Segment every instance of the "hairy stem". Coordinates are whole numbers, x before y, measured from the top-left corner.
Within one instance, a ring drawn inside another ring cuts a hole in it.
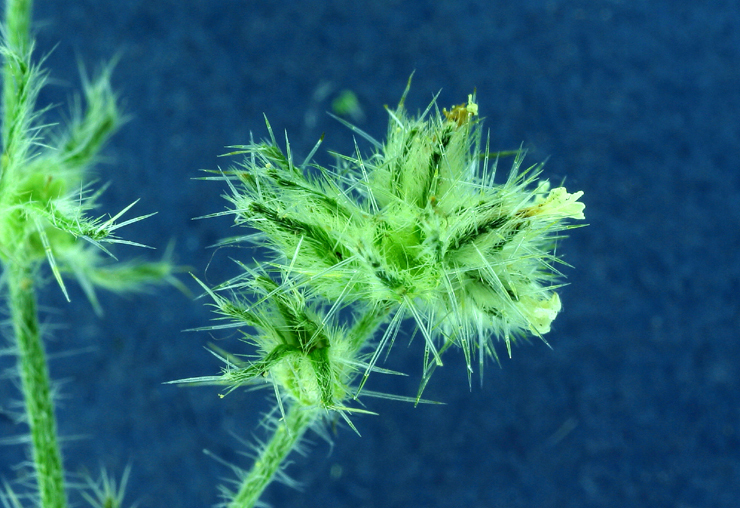
[[[31,435],[33,460],[36,471],[40,499],[42,508],[66,508],[66,502],[61,454],[58,443],[48,369],[37,316],[36,299],[32,269],[15,262],[6,264],[12,321],[18,352],[18,362],[25,402],[25,408]]]
[[[25,55],[29,51],[31,43],[30,28],[32,5],[32,0],[6,0],[4,27],[5,44],[13,51],[20,55]],[[16,103],[15,97],[17,84],[14,78],[14,71],[9,67],[13,64],[6,59],[3,68],[3,99],[4,103],[3,114],[3,125],[6,130],[12,123],[13,116],[15,112],[11,105]],[[8,142],[7,138],[3,140],[4,144]],[[7,149],[7,144],[2,148]]]
[[[34,266],[24,244],[2,246],[6,253],[12,252],[5,260],[3,269],[6,274],[11,318],[18,355],[18,368],[20,375],[26,414],[31,435],[32,451],[41,508],[65,508],[67,504],[64,487],[64,476],[56,426],[47,362],[38,321],[34,276]],[[3,65],[3,131],[3,153],[0,179],[8,161],[12,159],[17,163],[22,158],[20,137],[28,134],[16,125],[23,108],[33,106],[23,102],[29,71],[29,64],[23,59],[29,54],[31,45],[30,29],[32,0],[6,0],[4,33],[6,46],[11,54],[21,55],[18,61],[7,56]]]
[[[32,6],[32,0],[6,0],[5,19],[8,43],[9,46],[24,53],[29,49],[30,41],[30,29]]]
[[[254,507],[264,490],[269,484],[285,459],[299,443],[305,432],[317,418],[319,409],[315,408],[304,408],[291,405],[283,420],[277,424],[274,433],[269,442],[263,446],[251,470],[245,477],[238,491],[231,502],[227,506],[231,508],[250,508]]]

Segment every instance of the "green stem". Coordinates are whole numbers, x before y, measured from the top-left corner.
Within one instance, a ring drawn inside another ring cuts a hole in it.
[[[12,254],[7,256],[3,268],[7,278],[10,311],[18,355],[18,369],[20,374],[27,419],[31,436],[33,458],[39,495],[40,506],[44,508],[65,508],[67,504],[64,487],[64,476],[58,439],[47,363],[38,320],[34,276],[34,267],[26,251],[26,245],[5,245],[7,249],[13,248]],[[23,64],[19,70],[14,68],[18,62],[6,57],[3,67],[3,140],[3,166],[0,170],[0,177],[7,161],[20,146],[14,136],[27,134],[13,128],[19,115],[19,108],[29,106],[20,102],[24,83],[19,81],[19,77],[26,79],[30,64]],[[11,52],[24,59],[30,53],[31,43],[30,26],[31,22],[32,0],[6,0],[4,27],[5,44]]]
[[[30,29],[32,6],[32,0],[6,0],[4,25],[5,44],[13,51],[20,55],[27,55],[31,45]],[[12,62],[6,59],[3,66],[3,100],[4,104],[3,119],[3,127],[6,131],[12,123],[16,112],[12,105],[17,104],[16,91],[17,85],[12,67]],[[4,149],[7,150],[8,139],[3,139]]]
[[[30,36],[30,26],[33,0],[6,0],[5,19],[7,43],[11,48],[18,50],[22,54],[28,51],[31,39]]]
[[[34,275],[31,268],[11,261],[5,267],[8,275],[11,315],[18,352],[18,361],[25,401],[25,408],[32,440],[32,452],[37,478],[40,499],[42,508],[66,508],[66,502],[61,455],[57,439],[56,425],[47,364],[37,316],[36,299],[34,285]]]
[[[244,479],[238,492],[227,506],[231,508],[250,508],[254,507],[264,490],[269,484],[285,459],[298,444],[306,431],[317,418],[319,409],[313,408],[304,408],[291,405],[283,421],[278,423],[271,439],[261,450],[251,470]]]

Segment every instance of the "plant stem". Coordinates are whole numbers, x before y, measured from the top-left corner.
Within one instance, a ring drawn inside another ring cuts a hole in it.
[[[6,0],[4,23],[4,29],[5,45],[19,55],[26,55],[31,47],[30,28],[32,5],[32,0]],[[7,131],[13,123],[13,119],[16,112],[13,105],[17,104],[17,87],[10,61],[6,58],[3,67],[3,130]],[[9,139],[3,139],[3,149],[7,151]]]
[[[26,243],[6,247],[13,247],[13,252],[5,261],[3,269],[7,277],[10,310],[18,356],[18,368],[20,375],[26,414],[31,436],[33,458],[39,495],[39,506],[46,508],[65,508],[67,504],[64,487],[64,476],[58,439],[47,363],[38,320],[34,276],[34,264],[27,252]],[[12,67],[14,63],[6,58],[3,67],[3,163],[9,158],[9,153],[19,149],[19,137],[28,134],[12,127],[19,115],[19,107],[23,107],[20,95],[25,92],[17,80],[18,74]],[[30,28],[32,0],[6,0],[4,31],[6,45],[11,52],[24,57],[29,54],[31,46]],[[22,66],[21,73],[28,73],[28,66]],[[22,242],[26,242],[28,237],[23,237]]]
[[[47,363],[38,322],[33,270],[29,267],[16,262],[6,263],[12,322],[18,350],[18,362],[25,402],[25,408],[32,441],[32,452],[37,478],[40,499],[42,508],[66,508],[66,502],[61,455],[57,439],[56,426]]]
[[[30,37],[30,26],[33,0],[6,0],[5,18],[7,45],[17,50],[22,54],[28,51],[31,40]]]
[[[274,433],[269,442],[262,447],[253,467],[244,479],[238,492],[227,506],[231,508],[251,508],[255,506],[262,493],[269,484],[285,459],[298,444],[308,428],[317,418],[319,409],[315,408],[304,408],[290,405],[283,421],[277,423]]]

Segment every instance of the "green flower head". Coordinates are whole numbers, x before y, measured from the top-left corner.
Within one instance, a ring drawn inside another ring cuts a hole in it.
[[[225,363],[220,375],[182,379],[174,382],[228,386],[227,393],[245,385],[273,387],[278,407],[264,418],[273,434],[271,441],[255,449],[259,457],[249,473],[240,474],[240,490],[226,494],[234,506],[252,506],[309,427],[326,436],[320,423],[341,417],[356,431],[349,415],[370,412],[356,405],[360,395],[420,403],[423,390],[446,350],[457,345],[464,352],[470,384],[475,362],[482,373],[486,356],[499,360],[493,342],[503,339],[510,354],[511,343],[522,336],[547,334],[562,305],[557,292],[561,261],[554,250],[570,219],[583,219],[582,192],[571,193],[540,179],[542,164],[523,169],[523,151],[491,152],[483,137],[476,99],[472,93],[465,103],[440,112],[433,101],[418,117],[409,116],[404,107],[408,86],[396,110],[389,110],[390,126],[384,144],[344,120],[337,119],[374,146],[370,156],[362,156],[356,144],[353,155],[336,155],[337,163],[331,170],[312,162],[320,140],[302,163],[295,162],[288,142],[280,149],[268,121],[269,140],[236,147],[230,155],[246,155],[242,163],[207,178],[227,182],[229,209],[213,215],[233,215],[237,224],[253,231],[219,243],[225,245],[247,241],[268,253],[254,268],[237,261],[244,272],[212,289],[200,281],[222,323],[198,329],[208,331],[238,327],[251,352],[233,355],[211,345],[212,353]],[[416,398],[373,392],[363,388],[371,372],[398,374],[377,365],[382,353],[388,354],[406,318],[412,318],[424,345],[422,378]],[[513,163],[502,183],[495,181],[499,158],[513,156]]]
[[[393,317],[368,364],[371,370],[383,349],[390,346],[403,318],[412,317],[425,342],[425,380],[441,359],[441,352],[453,344],[463,349],[470,370],[475,357],[482,368],[485,356],[497,357],[492,342],[502,338],[508,348],[517,337],[546,334],[562,306],[557,293],[560,260],[553,251],[569,219],[583,219],[582,192],[569,193],[562,187],[550,188],[549,182],[539,180],[542,163],[522,170],[523,151],[490,153],[487,139],[483,147],[477,101],[471,94],[465,104],[437,111],[434,100],[419,117],[410,117],[404,108],[405,93],[397,109],[389,112],[390,124],[386,142],[382,144],[348,123],[355,133],[372,142],[375,151],[369,156],[337,156],[338,164],[332,171],[310,162],[318,144],[303,164],[294,164],[289,144],[285,151],[279,148],[268,122],[271,140],[237,148],[248,155],[242,164],[223,174],[232,191],[228,197],[237,223],[259,230],[250,240],[275,252],[279,269],[337,306],[361,303],[371,308],[385,308]],[[515,155],[513,164],[503,184],[494,182],[500,156]]]

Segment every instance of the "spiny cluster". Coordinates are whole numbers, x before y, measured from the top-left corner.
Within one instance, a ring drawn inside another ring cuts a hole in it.
[[[227,299],[208,289],[220,314],[234,326],[249,325],[259,332],[250,338],[260,352],[257,360],[245,363],[218,353],[229,364],[223,376],[188,380],[213,381],[235,386],[269,373],[274,385],[303,403],[344,409],[341,400],[351,394],[347,386],[359,368],[365,371],[358,392],[384,350],[390,348],[405,318],[413,318],[425,344],[422,389],[435,367],[441,364],[441,353],[454,344],[463,350],[471,374],[475,357],[482,367],[486,356],[497,358],[493,343],[499,337],[508,345],[519,336],[545,334],[562,306],[556,291],[560,262],[553,250],[567,219],[583,219],[582,191],[570,195],[562,186],[551,190],[547,181],[537,181],[542,164],[522,170],[523,152],[493,153],[481,145],[481,127],[474,95],[466,103],[440,113],[433,102],[418,118],[408,116],[403,106],[408,87],[396,111],[389,111],[390,125],[386,143],[380,143],[350,124],[346,124],[373,145],[375,153],[363,159],[357,147],[354,156],[337,156],[338,164],[332,171],[311,162],[321,140],[302,164],[295,164],[287,140],[285,152],[279,147],[268,121],[269,141],[238,147],[232,154],[247,154],[243,163],[213,178],[227,180],[231,209],[216,215],[233,214],[237,224],[257,229],[258,233],[229,239],[224,244],[248,240],[272,253],[268,264],[281,282],[249,270],[215,290],[258,294],[259,304]],[[344,306],[373,324],[354,334],[332,324]],[[494,181],[499,156],[515,155],[513,166],[503,184]],[[251,311],[272,299],[270,319],[255,319]],[[374,350],[363,356],[363,341],[373,342]],[[383,333],[373,337],[384,323]]]
[[[0,162],[0,264],[37,262],[46,258],[61,289],[68,298],[63,276],[71,275],[77,278],[96,310],[100,310],[94,290],[95,286],[118,291],[133,290],[151,281],[169,277],[169,263],[130,263],[111,265],[109,260],[114,258],[105,245],[116,243],[142,246],[117,237],[117,229],[148,217],[148,215],[117,222],[135,203],[113,216],[91,217],[103,190],[93,191],[89,182],[89,169],[99,158],[98,154],[105,143],[122,122],[118,100],[110,85],[110,67],[104,69],[96,79],[90,81],[84,77],[84,109],[80,100],[74,102],[70,121],[66,129],[52,130],[50,126],[41,123],[45,109],[35,110],[36,101],[47,74],[31,61],[31,51],[21,53],[0,42],[0,51],[15,88],[6,98],[5,122],[2,126],[5,144]]]
[[[198,383],[226,385],[228,393],[241,386],[265,378],[274,386],[280,411],[284,418],[283,397],[299,407],[337,411],[352,425],[346,416],[346,412],[368,412],[345,406],[345,401],[355,395],[350,385],[365,366],[359,360],[361,352],[385,317],[385,312],[366,312],[350,326],[339,325],[332,311],[324,305],[322,300],[308,297],[305,289],[296,287],[289,275],[283,272],[280,286],[264,271],[256,271],[244,267],[247,280],[234,280],[213,290],[198,281],[213,301],[217,312],[226,323],[201,329],[208,330],[245,326],[252,328],[258,332],[243,339],[257,349],[256,359],[247,362],[212,345],[211,350],[225,365],[221,375],[182,379],[173,383]],[[217,291],[232,290],[233,298],[225,298]],[[255,301],[246,301],[236,295],[250,293]]]

